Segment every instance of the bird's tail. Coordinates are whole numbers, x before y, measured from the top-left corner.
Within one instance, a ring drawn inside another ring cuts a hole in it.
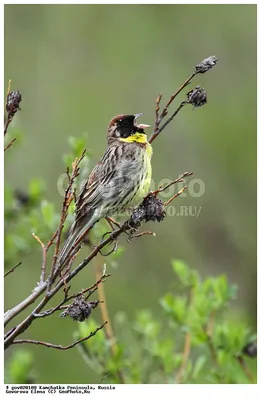
[[[78,252],[82,244],[83,240],[85,236],[93,226],[96,221],[92,221],[92,217],[87,223],[74,223],[71,227],[69,232],[68,237],[63,246],[58,256],[57,260],[56,265],[58,268],[62,266],[68,258],[73,256],[74,255]]]
[[[72,231],[73,226],[69,231],[69,235],[62,248],[58,256],[56,264],[58,266],[62,266],[66,260],[69,255],[73,255],[74,254],[80,249],[81,243],[77,244],[79,245],[74,245],[76,244],[79,237],[79,230],[77,229],[74,231]]]

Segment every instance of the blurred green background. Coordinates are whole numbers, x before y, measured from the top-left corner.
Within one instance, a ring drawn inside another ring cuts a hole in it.
[[[170,216],[162,223],[149,226],[157,233],[157,238],[146,236],[127,245],[125,238],[120,239],[126,250],[119,260],[119,266],[105,285],[111,319],[119,311],[125,311],[130,318],[141,308],[150,308],[155,314],[159,313],[158,298],[170,289],[172,274],[169,263],[172,258],[181,259],[207,276],[226,273],[230,281],[239,285],[239,297],[234,310],[255,327],[256,315],[256,39],[256,6],[252,5],[6,5],[5,10],[5,86],[11,77],[13,90],[19,89],[23,95],[22,110],[15,118],[14,127],[21,129],[25,136],[6,155],[5,179],[14,188],[24,188],[32,178],[39,177],[46,181],[48,199],[60,207],[62,199],[57,190],[57,179],[64,171],[62,154],[68,152],[68,137],[72,135],[78,137],[88,132],[86,147],[92,152],[94,165],[106,147],[106,131],[109,120],[116,114],[145,112],[142,122],[154,124],[155,97],[163,91],[165,101],[193,70],[194,66],[208,56],[215,54],[219,60],[217,66],[204,75],[198,75],[192,85],[201,84],[208,90],[208,104],[200,109],[185,108],[154,143],[153,174],[156,185],[161,179],[174,178],[184,171],[194,171],[194,178],[204,182],[206,192],[197,198],[188,194],[173,203],[178,214],[181,206],[201,207],[200,216]],[[27,346],[34,354],[39,383],[80,383],[97,382],[100,378],[87,368],[76,349],[61,353],[51,349]],[[39,277],[41,253],[34,251],[23,259],[23,267],[16,271],[16,279],[8,278],[5,290],[5,307],[9,308],[28,294]],[[72,321],[58,318],[55,314],[48,322],[37,320],[25,336],[54,343],[69,344],[76,326]],[[75,280],[74,287],[86,287],[95,279],[92,265]],[[178,98],[183,101],[186,92]]]

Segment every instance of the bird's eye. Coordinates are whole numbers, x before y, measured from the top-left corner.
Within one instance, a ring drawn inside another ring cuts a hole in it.
[[[118,122],[122,122],[122,119],[119,119]]]

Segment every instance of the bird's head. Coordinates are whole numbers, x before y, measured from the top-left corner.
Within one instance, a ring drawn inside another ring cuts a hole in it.
[[[123,139],[134,138],[135,134],[139,133],[141,134],[145,134],[144,129],[150,127],[150,125],[142,124],[137,124],[136,122],[139,117],[143,115],[143,113],[139,114],[129,115],[122,114],[114,117],[110,122],[108,129],[108,141],[109,143],[114,140],[121,140],[128,141]],[[135,140],[130,140],[131,142]]]

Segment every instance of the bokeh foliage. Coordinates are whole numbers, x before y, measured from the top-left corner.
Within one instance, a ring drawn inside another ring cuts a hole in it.
[[[239,326],[237,321],[230,320],[228,312],[231,301],[235,299],[237,289],[235,285],[230,285],[224,275],[213,278],[208,278],[203,281],[196,270],[191,269],[185,264],[178,260],[173,260],[172,265],[175,275],[173,280],[178,280],[178,290],[168,292],[159,300],[165,315],[162,320],[157,320],[150,309],[142,309],[137,312],[134,321],[129,321],[124,312],[116,313],[114,321],[117,339],[115,352],[112,357],[111,349],[112,343],[106,339],[104,331],[99,331],[94,341],[81,343],[79,350],[84,360],[96,373],[100,373],[104,383],[233,383],[251,383],[255,382],[256,361],[249,361],[243,352],[245,345],[256,339],[245,323]],[[94,331],[97,325],[93,320],[79,324],[79,331],[74,335],[76,339],[86,336],[90,330]],[[251,368],[249,377],[240,366],[238,359],[240,355]],[[183,343],[189,340],[186,350]],[[184,338],[189,335],[189,339]]]
[[[199,217],[169,217],[161,224],[152,227],[157,233],[156,238],[146,236],[130,244],[122,239],[125,250],[120,259],[119,267],[106,284],[109,311],[112,316],[121,310],[133,321],[138,310],[149,308],[155,316],[160,318],[161,310],[158,301],[170,288],[173,278],[168,265],[173,257],[185,260],[205,276],[224,274],[239,286],[238,299],[230,313],[237,323],[255,324],[256,314],[256,6],[250,5],[10,5],[5,7],[5,82],[12,78],[14,88],[22,92],[21,110],[11,125],[10,135],[19,135],[17,142],[6,154],[7,205],[11,203],[13,191],[19,189],[32,193],[36,206],[24,216],[21,228],[28,236],[16,235],[15,246],[6,239],[6,244],[15,248],[6,254],[10,266],[19,261],[16,256],[19,248],[26,252],[15,278],[7,278],[5,293],[6,309],[29,294],[39,276],[40,250],[30,235],[37,222],[42,222],[40,236],[43,240],[48,234],[48,223],[53,224],[53,210],[60,211],[62,198],[57,188],[58,178],[65,172],[61,154],[70,153],[67,137],[85,138],[88,151],[92,156],[92,163],[96,162],[104,150],[106,129],[109,119],[119,113],[145,112],[144,122],[153,123],[155,97],[162,91],[167,98],[190,73],[194,65],[213,53],[219,58],[219,65],[206,75],[197,77],[195,84],[199,83],[206,87],[208,94],[208,105],[194,112],[186,108],[154,144],[153,175],[157,185],[162,178],[175,178],[179,173],[190,170],[205,183],[205,194],[198,198],[188,195],[177,200],[176,207],[183,206],[203,207]],[[75,351],[57,353],[52,349],[34,348],[34,361],[40,382],[51,383],[63,382],[86,383],[98,378]],[[50,326],[39,320],[30,328],[31,336],[63,344],[71,342],[75,326],[73,322],[53,317]],[[74,284],[80,288],[93,282],[94,275],[91,266]]]

